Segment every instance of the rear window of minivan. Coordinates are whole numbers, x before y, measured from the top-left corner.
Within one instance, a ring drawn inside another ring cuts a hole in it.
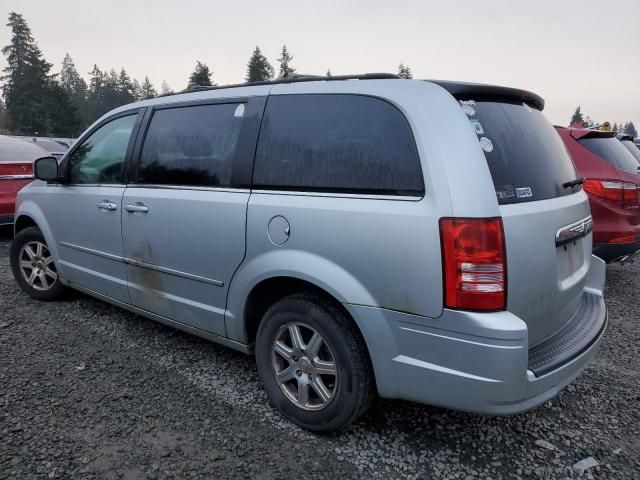
[[[577,179],[577,175],[571,159],[560,137],[541,111],[521,102],[460,100],[461,105],[475,130],[490,170],[499,204],[508,204],[549,199],[575,193],[580,187],[563,187],[563,184]]]
[[[637,173],[639,165],[638,162],[634,157],[624,146],[619,140],[613,137],[593,137],[589,138],[583,138],[579,140],[580,144],[599,157],[616,167],[630,172]]]

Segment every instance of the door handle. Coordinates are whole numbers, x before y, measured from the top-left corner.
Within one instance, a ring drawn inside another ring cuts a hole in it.
[[[112,211],[117,210],[117,204],[109,201],[108,200],[104,200],[96,203],[96,205],[98,209]]]
[[[150,209],[145,205],[141,203],[137,203],[135,204],[126,204],[125,207],[126,211],[133,213],[147,213]]]

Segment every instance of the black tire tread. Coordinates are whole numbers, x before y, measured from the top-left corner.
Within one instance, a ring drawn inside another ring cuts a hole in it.
[[[352,377],[357,383],[355,390],[358,394],[356,400],[356,405],[351,414],[345,421],[336,427],[331,426],[327,428],[312,428],[317,432],[327,432],[341,428],[354,422],[369,409],[376,396],[376,389],[373,371],[368,350],[355,323],[344,311],[335,304],[335,300],[314,292],[303,292],[288,296],[276,302],[268,309],[263,318],[268,318],[271,312],[280,308],[285,304],[297,302],[311,303],[332,318],[343,332],[352,362],[355,367],[352,372]]]
[[[58,279],[55,284],[51,289],[44,291],[39,291],[32,288],[25,282],[19,270],[18,259],[20,249],[25,242],[32,240],[41,240],[46,246],[46,241],[42,233],[39,228],[33,226],[21,230],[15,237],[10,246],[10,261],[12,272],[16,281],[22,290],[28,295],[38,300],[45,301],[55,301],[64,297],[66,289]]]

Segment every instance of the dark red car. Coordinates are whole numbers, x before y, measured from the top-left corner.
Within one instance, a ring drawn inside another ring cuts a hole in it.
[[[40,157],[49,156],[46,150],[35,144],[21,139],[5,136],[0,136],[0,225],[13,224],[14,218],[15,201],[17,192],[34,179],[33,174],[33,161]]]
[[[572,157],[579,175],[585,179],[583,187],[588,194],[593,221],[593,253],[607,262],[627,260],[640,251],[640,164],[627,148],[616,137],[616,133],[596,130],[556,127],[568,150]]]

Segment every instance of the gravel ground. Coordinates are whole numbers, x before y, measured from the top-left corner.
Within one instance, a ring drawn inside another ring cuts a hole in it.
[[[77,293],[64,302],[38,303],[20,292],[11,275],[8,259],[9,231],[0,232],[0,478],[309,478],[460,478],[578,478],[574,463],[593,456],[600,464],[585,471],[582,478],[640,478],[640,331],[637,294],[640,289],[640,263],[609,267],[607,292],[610,326],[599,354],[582,376],[555,399],[527,413],[510,417],[484,417],[398,401],[378,400],[370,412],[356,424],[329,436],[312,435],[290,424],[270,407],[258,381],[254,359],[155,323]]]

